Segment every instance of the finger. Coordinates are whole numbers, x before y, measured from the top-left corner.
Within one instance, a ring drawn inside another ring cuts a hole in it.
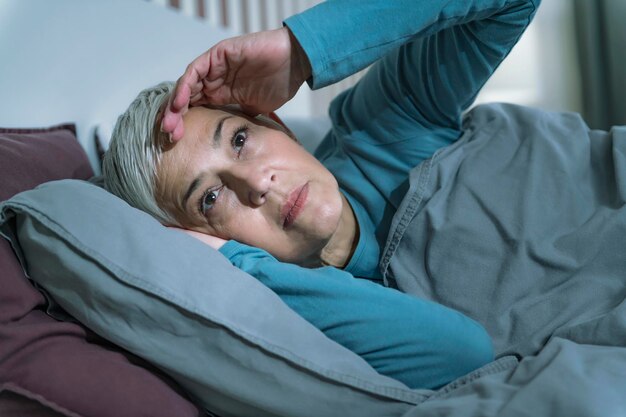
[[[169,96],[163,112],[160,128],[163,133],[170,133],[174,130],[187,107],[188,97],[188,88],[183,88],[180,84],[180,78],[176,84],[173,91]],[[182,106],[174,106],[178,95],[180,100],[184,102]]]
[[[174,112],[178,112],[186,106],[188,105],[191,95],[191,87],[180,79],[177,83],[173,96],[170,100],[169,106]]]
[[[233,97],[230,91],[230,88],[222,84],[215,89],[211,90],[205,88],[202,92],[201,96],[198,101],[215,106],[233,104],[237,104],[237,101]]]
[[[199,92],[191,96],[191,97],[189,101],[191,107],[192,106],[199,105],[205,97],[205,95],[203,92]]]
[[[180,114],[172,112],[166,109],[163,117],[161,123],[160,130],[165,133],[172,133],[179,122]]]
[[[223,78],[228,71],[227,58],[226,48],[228,50],[229,40],[218,43],[208,51],[210,63],[207,73],[203,80],[213,80],[217,78]]]
[[[233,104],[238,102],[233,98],[230,86],[229,86],[224,83],[224,79],[222,79],[211,81],[204,79],[202,83],[203,83],[203,87],[201,93],[209,102],[216,105]]]
[[[183,115],[186,113],[188,107],[186,105],[181,109],[176,111],[172,110],[171,103],[173,97],[170,97],[164,111],[162,119],[160,128],[162,132],[167,133],[172,133],[175,129],[178,124],[181,123]]]
[[[187,112],[188,108],[186,107],[179,112],[166,111],[161,122],[161,132],[168,134],[169,142],[174,142],[181,139],[182,135],[180,132],[182,128],[183,122],[183,115]]]
[[[172,132],[170,136],[170,141],[172,142],[176,142],[182,139],[184,134],[184,127],[182,117],[179,122],[176,126],[175,128]]]
[[[183,108],[188,103],[191,96],[202,89],[202,85],[201,80],[207,76],[210,68],[210,50],[198,57],[188,65],[182,77],[178,80],[173,103],[173,109],[176,110]]]

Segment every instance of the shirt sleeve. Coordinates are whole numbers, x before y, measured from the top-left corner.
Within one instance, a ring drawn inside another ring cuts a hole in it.
[[[348,273],[332,267],[309,269],[278,261],[265,251],[230,240],[220,250],[235,266],[250,274],[272,290],[293,310],[322,331],[331,339],[363,357],[379,373],[395,378],[411,388],[437,388],[493,360],[493,352],[490,338],[478,323],[455,311],[435,303],[419,299],[366,280],[355,278]]]
[[[416,100],[414,107],[421,109],[423,117],[438,125],[445,125],[471,103],[478,91],[509,52],[530,22],[540,0],[381,0],[364,2],[360,0],[339,0],[325,2],[284,20],[306,53],[312,68],[311,87],[315,89],[334,83],[387,56],[393,58],[387,64],[391,73],[389,79],[382,81],[386,90],[408,93]]]

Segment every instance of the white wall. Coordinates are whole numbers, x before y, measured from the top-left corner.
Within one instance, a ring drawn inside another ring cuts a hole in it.
[[[141,90],[164,80],[173,80],[184,71],[187,64],[210,45],[226,37],[233,36],[232,32],[142,0],[0,0],[0,98],[0,127],[42,127],[65,122],[75,122],[78,136],[97,172],[97,156],[92,132],[96,126],[110,127]]]
[[[581,99],[580,76],[576,46],[574,12],[571,0],[545,0],[537,12],[535,19],[507,58],[486,85],[477,99],[476,104],[493,101],[503,101],[539,107],[550,110],[567,110],[581,112]]]

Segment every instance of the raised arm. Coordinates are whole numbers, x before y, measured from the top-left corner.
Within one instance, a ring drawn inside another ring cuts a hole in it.
[[[334,82],[374,62],[372,66],[356,85],[336,98],[331,104],[329,112],[334,128],[316,151],[316,155],[335,176],[344,190],[358,199],[368,213],[381,245],[385,241],[391,216],[384,213],[394,213],[406,192],[408,172],[440,149],[459,139],[462,134],[461,120],[463,111],[471,104],[481,88],[519,39],[535,13],[539,0],[397,0],[360,2],[340,1],[324,3],[286,21],[312,63],[312,77],[309,81],[314,88]]]
[[[312,88],[319,88],[342,79],[382,58],[352,97],[359,103],[344,103],[354,111],[345,113],[339,123],[371,130],[370,137],[382,136],[378,130],[383,129],[386,137],[410,131],[416,134],[413,123],[417,121],[425,131],[439,126],[448,129],[446,141],[457,139],[462,111],[470,105],[480,89],[517,41],[532,18],[540,0],[381,0],[377,1],[338,0],[322,3],[285,21],[287,28],[252,34],[220,42],[192,62],[178,82],[174,96],[165,109],[161,128],[176,140],[181,139],[183,131],[182,116],[189,105],[238,103],[251,113],[272,111],[291,98],[307,77]],[[411,129],[391,128],[386,117],[378,117],[387,109],[397,123],[397,113],[412,125]],[[422,158],[445,143],[436,141],[419,152]]]
[[[372,89],[364,104],[374,108],[381,108],[375,101],[384,100],[389,106],[398,107],[427,126],[458,127],[461,112],[470,105],[480,89],[513,47],[531,20],[540,0],[405,0],[357,1],[343,0],[322,3],[285,21],[307,56],[311,66],[310,86],[315,89],[334,83],[383,58],[368,81],[367,89]]]

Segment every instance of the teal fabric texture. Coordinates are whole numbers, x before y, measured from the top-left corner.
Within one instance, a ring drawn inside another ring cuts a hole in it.
[[[165,228],[155,220],[95,185],[75,180],[63,180],[48,183],[18,195],[0,205],[0,230],[12,243],[28,276],[44,288],[71,315],[112,342],[152,362],[169,374],[205,408],[222,416],[296,416],[319,415],[343,417],[350,414],[386,416],[399,415],[428,396],[430,391],[411,390],[393,379],[380,375],[359,356],[335,343],[285,305],[275,294],[252,277],[231,265],[222,255],[183,233]]]
[[[463,133],[461,122],[462,114],[471,104],[481,88],[517,42],[532,19],[539,4],[539,0],[446,0],[426,1],[404,0],[363,2],[355,0],[325,2],[285,21],[303,48],[312,66],[312,77],[308,83],[314,88],[326,86],[373,64],[357,85],[341,94],[331,104],[329,112],[333,127],[314,154],[336,177],[343,191],[353,197],[355,209],[362,232],[355,255],[345,270],[361,278],[382,279],[378,265],[392,219],[408,189],[408,174],[411,169],[432,156],[434,152],[455,142]]]
[[[263,250],[229,240],[220,250],[234,265],[250,274],[279,295],[283,301],[330,338],[361,356],[380,373],[395,378],[411,388],[436,389],[492,361],[493,351],[490,337],[478,323],[457,312],[442,305],[418,298],[367,280],[355,278],[350,274],[335,267],[303,268],[297,265],[280,262]]]

